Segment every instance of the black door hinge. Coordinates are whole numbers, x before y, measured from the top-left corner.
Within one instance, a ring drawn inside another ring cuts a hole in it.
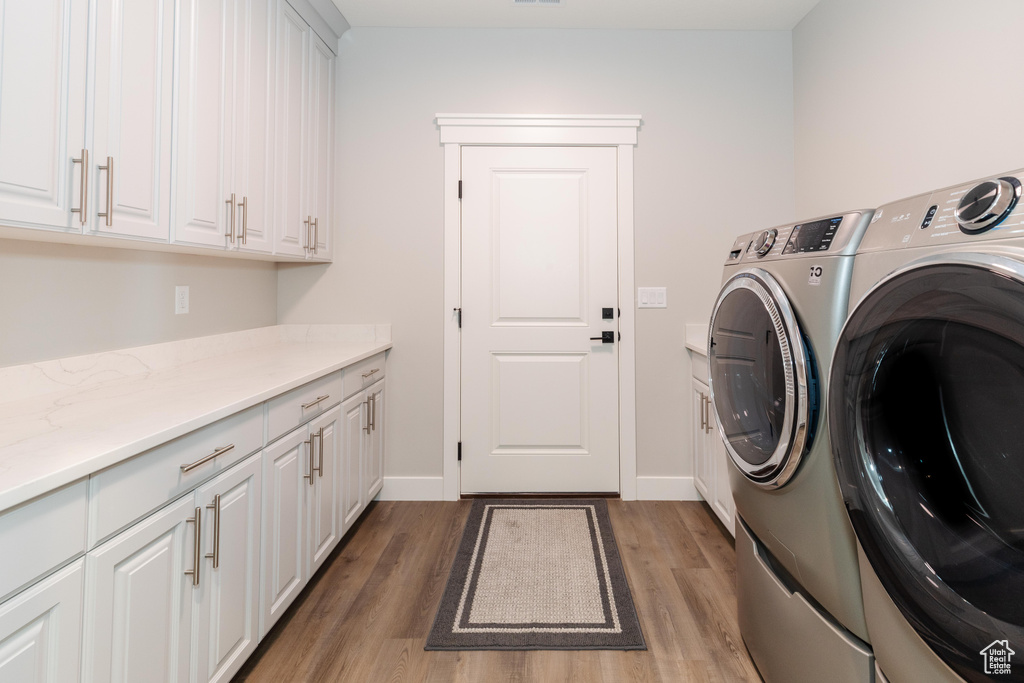
[[[458,199],[462,200],[463,188],[463,184],[462,180],[458,180]]]
[[[458,443],[457,458],[457,460],[460,461],[462,460],[462,444],[460,440]]]
[[[462,327],[462,307],[457,308],[453,309],[457,316],[458,327],[461,329]]]

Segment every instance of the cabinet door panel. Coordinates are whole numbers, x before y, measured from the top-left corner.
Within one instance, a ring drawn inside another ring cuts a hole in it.
[[[190,673],[190,640],[193,597],[192,579],[183,572],[193,567],[194,526],[186,522],[195,512],[193,496],[188,496],[140,522],[89,553],[87,557],[87,600],[84,651],[85,655],[84,678],[88,681],[119,683],[139,681],[188,681]]]
[[[339,474],[338,469],[341,441],[340,426],[342,413],[340,407],[336,407],[311,423],[309,429],[316,441],[315,459],[317,463],[317,474],[312,480],[313,484],[310,488],[310,502],[311,574],[315,573],[323,563],[340,539],[339,512]]]
[[[369,399],[370,421],[371,428],[367,447],[365,451],[365,461],[363,466],[364,486],[365,493],[364,500],[367,505],[381,489],[383,484],[383,466],[385,438],[384,424],[385,402],[385,380],[381,380],[366,391]]]
[[[306,186],[308,170],[306,160],[307,94],[307,59],[310,30],[301,17],[283,0],[279,0],[277,20],[277,97],[278,107],[276,123],[277,136],[276,175],[276,222],[275,253],[299,256],[307,255],[308,240],[307,219],[310,213],[303,191]]]
[[[236,40],[238,47],[236,63],[236,107],[234,192],[245,199],[244,215],[239,214],[237,247],[241,250],[268,253],[273,249],[274,148],[275,84],[275,54],[276,0],[236,0],[239,31]]]
[[[710,464],[710,459],[707,449],[707,436],[704,424],[706,408],[704,402],[709,393],[707,386],[693,378],[691,395],[692,417],[691,425],[692,433],[692,447],[694,462],[694,481],[696,489],[710,503],[713,496],[709,486],[711,472],[709,468]]]
[[[358,517],[364,506],[361,471],[366,445],[366,433],[364,429],[368,416],[365,411],[365,393],[360,393],[351,397],[342,404],[342,442],[341,519],[343,532],[348,530]]]
[[[81,558],[53,576],[27,589],[0,606],[0,683],[34,683],[71,682],[79,680],[84,560]]]
[[[713,462],[714,472],[714,486],[712,507],[730,533],[735,537],[734,524],[734,504],[729,477],[729,470],[731,466],[728,461],[729,457],[719,433],[713,411],[709,411],[710,415],[707,449],[709,459]]]
[[[99,0],[96,5],[95,78],[93,129],[94,140],[92,166],[95,170],[91,193],[90,223],[94,232],[166,240],[169,234],[170,218],[170,195],[174,0]],[[108,156],[113,160],[113,169],[99,170],[97,166],[106,166]],[[113,211],[109,227],[106,218],[97,215]],[[107,207],[109,182],[113,206]]]
[[[333,132],[334,56],[324,42],[314,33],[310,53],[309,145],[309,211],[316,220],[314,232],[314,258],[325,260],[331,259],[333,194]]]
[[[227,243],[231,215],[237,216],[237,208],[225,202],[230,199],[231,130],[234,124],[233,115],[234,0],[183,0],[180,4],[180,26],[178,50],[177,117],[174,235],[174,241],[224,247]]]
[[[259,567],[262,454],[256,454],[200,489],[197,504],[206,511],[207,519],[203,529],[205,554],[204,563],[204,579],[199,588],[199,608],[197,614],[197,682],[228,681],[255,649],[258,641]],[[211,555],[215,552],[217,556],[217,567]]]
[[[81,207],[80,183],[83,165],[72,163],[85,145],[85,123],[88,16],[88,0],[32,0],[2,3],[0,21],[0,220],[3,224],[56,229],[73,232],[81,231],[80,214],[71,214],[71,209]]]
[[[307,429],[303,426],[263,450],[263,510],[261,551],[262,559],[261,579],[262,609],[260,629],[261,637],[265,635],[302,589],[307,577],[304,570],[306,520],[304,512],[309,461],[306,437]]]

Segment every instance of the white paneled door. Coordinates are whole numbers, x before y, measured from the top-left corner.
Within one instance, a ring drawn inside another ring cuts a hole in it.
[[[619,490],[617,322],[617,218],[616,149],[611,147],[462,147],[462,451],[461,492],[614,492]],[[605,332],[612,343],[602,341]]]

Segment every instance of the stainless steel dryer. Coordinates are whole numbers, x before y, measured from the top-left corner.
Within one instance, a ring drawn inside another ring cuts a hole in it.
[[[764,679],[770,683],[849,681],[868,683],[873,678],[873,661],[863,614],[855,539],[837,485],[823,413],[824,377],[846,313],[854,253],[873,212],[866,210],[818,218],[739,237],[730,253],[709,329],[709,385],[719,428],[731,461],[730,479],[737,510],[737,579],[740,625],[743,638]]]
[[[840,485],[858,541],[867,626],[881,672],[893,683],[1006,680],[1024,681],[1024,287],[1024,207],[1019,203],[1024,170],[904,199],[879,209],[857,252],[851,291],[852,310],[836,348],[831,373],[828,416]]]

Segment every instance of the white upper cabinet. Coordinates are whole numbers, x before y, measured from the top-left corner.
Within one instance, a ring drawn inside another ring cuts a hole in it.
[[[236,0],[182,0],[179,4],[179,42],[177,48],[178,69],[175,156],[175,176],[173,226],[173,242],[224,247],[237,239],[237,225],[240,197],[231,191],[232,131],[234,124],[234,98],[235,18]]]
[[[333,160],[334,138],[333,134],[334,68],[334,55],[320,38],[313,34],[310,52],[309,131],[308,165],[309,171],[309,190],[308,203],[313,222],[312,257],[319,260],[330,260],[333,196]]]
[[[145,238],[167,241],[170,226],[171,152],[174,4],[174,0],[97,0],[94,51],[94,88],[91,127],[93,135],[88,230],[95,233]]]
[[[307,128],[308,55],[311,30],[294,9],[284,0],[278,0],[277,15],[277,162],[278,179],[276,197],[276,228],[275,253],[302,257],[307,256],[311,248],[308,201],[304,191],[307,184],[306,152]]]
[[[85,163],[72,163],[85,149],[85,115],[87,70],[88,0],[20,0],[3,3],[0,19],[0,223],[6,225],[80,232],[87,213],[81,213],[85,184],[92,181]]]
[[[236,107],[234,137],[234,176],[231,191],[236,193],[237,215],[236,241],[228,245],[246,251],[269,253],[273,250],[274,220],[274,127],[276,91],[275,66],[276,0],[236,0],[238,34],[236,39],[235,80]]]

